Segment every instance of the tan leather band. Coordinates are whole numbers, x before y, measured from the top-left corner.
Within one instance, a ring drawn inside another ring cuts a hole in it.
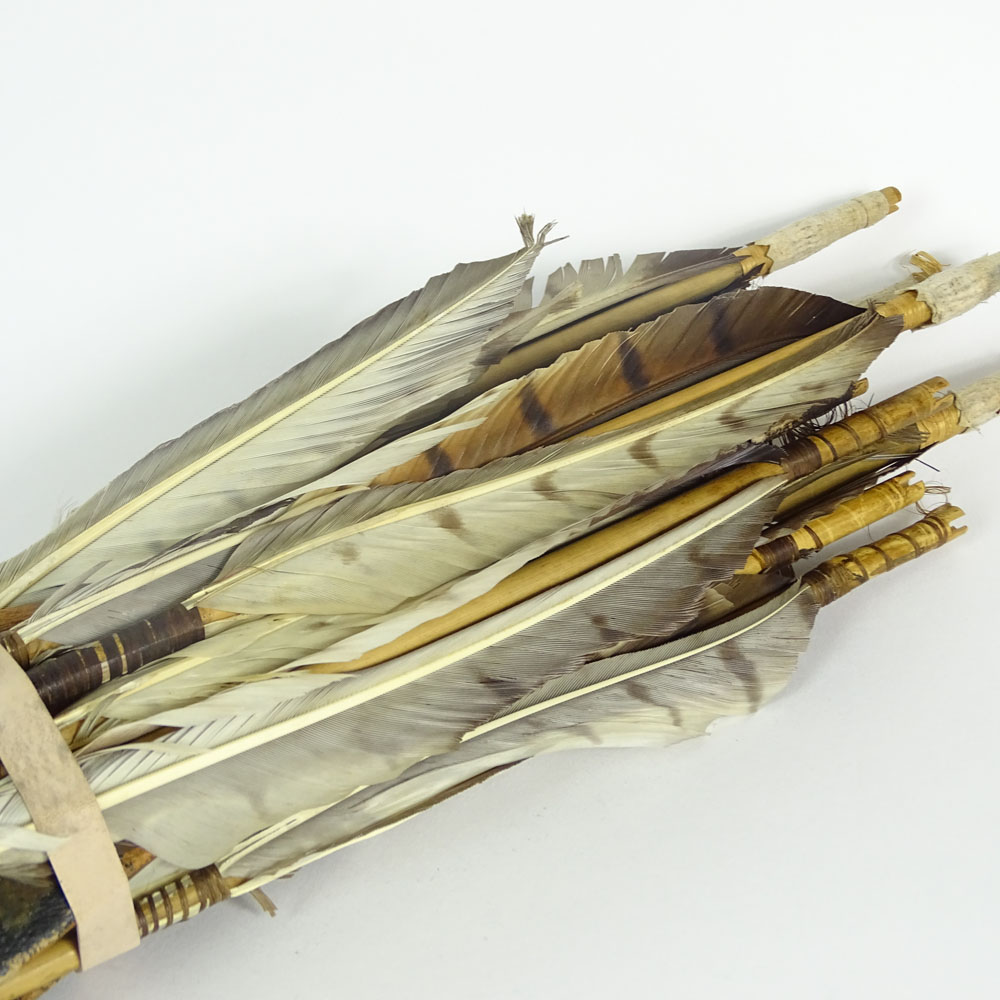
[[[89,784],[26,674],[10,655],[0,648],[0,759],[20,794],[38,832],[65,839],[48,857],[76,922],[81,968],[89,968],[137,946],[140,940],[129,885],[104,818]]]

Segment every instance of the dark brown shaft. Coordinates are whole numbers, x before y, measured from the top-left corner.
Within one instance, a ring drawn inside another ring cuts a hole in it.
[[[46,660],[29,670],[28,674],[50,712],[55,715],[84,695],[110,680],[132,672],[146,664],[180,650],[205,637],[204,626],[200,612],[178,605],[155,617],[143,620],[86,645],[74,648]]]

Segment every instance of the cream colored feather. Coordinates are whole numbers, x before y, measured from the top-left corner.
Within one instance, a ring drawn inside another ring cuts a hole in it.
[[[619,497],[665,479],[681,483],[742,444],[765,439],[770,433],[848,396],[861,373],[897,335],[899,322],[864,315],[799,343],[742,381],[727,380],[724,386],[681,409],[621,431],[553,446],[418,485],[401,485],[357,493],[271,524],[220,536],[169,557],[178,565],[202,563],[214,578],[185,602],[189,605],[243,614],[356,614],[359,610],[381,615],[589,515]],[[18,630],[25,639],[56,634],[66,623],[125,595],[121,615],[129,618],[127,595],[143,576],[131,573],[119,588],[117,583],[36,616]],[[218,575],[211,559],[233,551]],[[691,306],[690,320],[695,323],[700,307]]]
[[[83,757],[82,764],[116,837],[134,840],[172,862],[195,867],[225,852],[249,834],[288,815],[392,776],[422,757],[455,746],[471,725],[488,719],[523,692],[571,665],[575,656],[591,655],[626,638],[663,635],[682,627],[696,612],[700,595],[709,582],[729,576],[772,514],[776,484],[770,481],[751,488],[700,517],[584,575],[468,629],[388,663],[349,677],[302,675],[242,686],[194,706],[159,716],[154,721],[171,726],[195,723],[155,743]],[[7,787],[0,811],[0,823],[23,822],[18,797]],[[292,699],[274,703],[275,693],[258,689],[281,688],[286,681]],[[200,723],[207,711],[221,709],[228,715]],[[187,811],[198,803],[198,823]]]
[[[545,241],[548,226],[535,239],[528,216],[519,220],[526,248],[495,260],[460,265],[356,326],[344,336],[242,402],[219,413],[151,453],[74,512],[54,532],[0,568],[0,606],[99,572],[103,575],[153,555],[195,532],[265,503],[351,459],[408,412],[464,385],[497,356],[490,348],[490,335],[510,312],[527,273]]]
[[[76,740],[81,746],[99,732],[102,745],[113,738],[118,722],[139,723],[156,713],[189,704],[242,679],[259,678],[273,672],[283,672],[305,662],[320,650],[335,650],[337,656],[349,660],[380,647],[421,624],[466,603],[471,598],[486,591],[535,558],[580,537],[596,531],[655,502],[662,492],[655,486],[615,501],[595,514],[531,542],[507,556],[405,605],[373,624],[367,616],[273,615],[253,618],[195,644],[140,671],[108,683],[63,712],[57,720],[60,726],[81,725]]]
[[[597,747],[644,746],[665,747],[700,734],[718,717],[752,713],[784,689],[806,645],[818,606],[795,582],[765,604],[724,625],[658,646],[597,661],[552,680],[484,725],[468,731],[461,747],[420,762],[392,781],[359,791],[342,801],[257,839],[221,863],[226,875],[248,880],[245,891],[343,847],[394,826],[475,780],[528,758],[555,751]]]

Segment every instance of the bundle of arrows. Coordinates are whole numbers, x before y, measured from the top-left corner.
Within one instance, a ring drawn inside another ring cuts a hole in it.
[[[936,377],[874,404],[863,373],[905,331],[946,321],[1000,290],[1000,254],[945,268],[927,254],[914,255],[909,279],[854,304],[774,284],[772,273],[894,213],[901,196],[889,187],[792,224],[743,247],[642,254],[625,270],[617,255],[555,270],[536,305],[529,274],[552,229],[518,218],[522,247],[501,258],[461,264],[363,321],[254,394],[155,449],[66,517],[54,531],[0,567],[0,999],[35,995],[69,972],[90,967],[221,901],[251,893],[266,907],[265,883],[412,817],[459,791],[535,755],[571,748],[669,745],[703,732],[717,718],[754,712],[788,684],[820,610],[868,581],[958,537],[959,508],[929,501],[909,464],[949,438],[985,424],[1000,411],[1000,374],[957,388]],[[914,506],[908,528],[879,531],[879,522]]]

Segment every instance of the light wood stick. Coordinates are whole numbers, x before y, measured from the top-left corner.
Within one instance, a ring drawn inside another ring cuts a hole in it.
[[[810,588],[821,606],[827,605],[851,592],[870,580],[948,543],[966,532],[966,526],[956,527],[953,522],[965,514],[961,509],[952,505],[943,505],[917,523],[873,543],[827,561],[803,577],[803,583]]]
[[[815,500],[834,491],[852,481],[876,472],[895,456],[909,457],[966,431],[968,427],[962,420],[962,416],[953,394],[942,396],[941,405],[935,412],[901,429],[895,440],[889,438],[876,442],[877,452],[869,458],[862,457],[841,468],[831,470],[827,475],[816,478],[784,499],[777,510],[779,518],[794,510],[806,507]]]
[[[914,472],[904,472],[838,505],[829,513],[810,520],[797,529],[757,548],[750,554],[744,567],[736,575],[753,575],[769,571],[780,566],[786,566],[808,554],[814,553],[919,501],[925,494],[925,484],[921,482],[912,483]]]

